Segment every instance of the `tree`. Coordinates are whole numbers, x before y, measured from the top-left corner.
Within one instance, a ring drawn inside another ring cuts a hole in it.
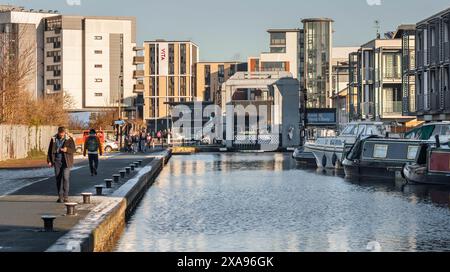
[[[61,93],[46,96],[42,98],[36,97],[33,91],[35,87],[34,80],[35,80],[36,54],[36,43],[34,39],[30,39],[30,34],[36,32],[35,28],[29,25],[11,24],[1,25],[5,28],[0,30],[0,123],[30,125],[39,126],[43,125],[66,126],[69,124],[69,115],[65,109],[69,108],[72,103],[71,97]]]

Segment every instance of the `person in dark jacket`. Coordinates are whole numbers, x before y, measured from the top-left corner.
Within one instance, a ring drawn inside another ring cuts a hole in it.
[[[89,133],[89,135],[86,139],[84,145],[84,149],[83,154],[85,158],[88,153],[89,164],[90,168],[91,176],[97,176],[98,167],[99,163],[99,155],[102,156],[103,154],[103,147],[100,138],[98,137],[95,129],[91,129]]]
[[[76,151],[75,143],[72,137],[68,136],[64,127],[60,127],[57,134],[51,139],[48,150],[47,160],[49,167],[54,167],[55,171],[56,182],[58,194],[59,197],[57,203],[63,203],[61,202],[67,203],[68,202],[70,179],[70,171],[74,164],[74,155]]]

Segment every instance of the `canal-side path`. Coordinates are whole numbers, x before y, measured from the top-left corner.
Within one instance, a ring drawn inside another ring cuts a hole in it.
[[[77,203],[75,216],[67,216],[65,204],[57,203],[56,182],[54,177],[45,178],[30,184],[12,193],[0,196],[0,252],[41,252],[46,251],[84,221],[94,215],[100,216],[96,226],[101,224],[102,217],[108,220],[108,216],[102,215],[105,209],[98,209],[102,204],[111,202],[110,198],[120,199],[115,193],[121,189],[124,196],[133,188],[124,189],[129,181],[136,179],[140,182],[154,177],[148,176],[149,172],[156,172],[161,163],[162,157],[167,151],[159,151],[146,154],[119,154],[101,160],[98,176],[91,177],[88,164],[85,160],[77,165],[71,173],[69,201]],[[117,182],[113,182],[110,189],[104,188],[102,196],[97,196],[95,186],[100,185],[106,186],[105,179],[113,179],[113,174],[118,174],[122,170],[139,160],[143,162],[140,166]],[[53,232],[43,232],[44,223],[41,217],[45,215],[56,216]],[[84,237],[88,244],[84,251],[95,251],[92,243],[93,233],[87,233],[87,237]],[[81,194],[87,192],[92,194],[91,203],[84,205]],[[60,246],[56,251],[65,251]],[[128,210],[129,203],[125,205],[125,210]],[[96,231],[95,225],[91,231]],[[110,228],[115,229],[114,223]],[[67,248],[68,252],[73,249]]]

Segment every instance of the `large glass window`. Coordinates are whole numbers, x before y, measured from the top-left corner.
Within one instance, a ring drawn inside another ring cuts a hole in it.
[[[270,52],[273,53],[286,53],[286,47],[271,47]]]
[[[402,78],[401,77],[401,54],[399,53],[385,53],[384,56],[384,72],[385,78],[398,79]]]
[[[273,45],[286,45],[286,33],[280,32],[273,32],[275,33],[271,33],[270,36],[271,41],[270,44]]]
[[[261,65],[262,71],[286,71],[286,63],[284,62],[262,62]]]

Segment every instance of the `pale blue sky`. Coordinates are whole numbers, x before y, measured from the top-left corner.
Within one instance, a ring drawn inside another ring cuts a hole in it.
[[[64,14],[136,16],[138,24],[138,42],[160,38],[175,40],[182,39],[190,39],[200,46],[200,60],[216,61],[237,59],[246,60],[247,56],[256,56],[262,51],[268,51],[268,35],[265,31],[270,28],[296,28],[301,27],[301,19],[311,17],[329,17],[335,20],[335,31],[334,42],[336,46],[358,46],[373,38],[375,34],[374,20],[381,20],[381,28],[383,32],[395,29],[397,25],[404,23],[415,23],[432,15],[442,10],[450,7],[450,0],[382,0],[380,5],[370,6],[367,2],[375,3],[381,0],[159,0],[10,0],[2,2],[37,9],[56,9]],[[81,6],[72,6],[67,3],[81,1]]]

